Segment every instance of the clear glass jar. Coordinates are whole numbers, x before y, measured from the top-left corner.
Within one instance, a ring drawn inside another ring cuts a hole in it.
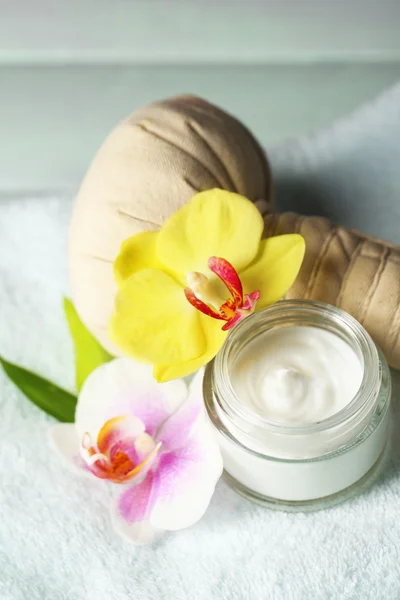
[[[362,326],[352,317],[340,309],[321,303],[306,301],[281,301],[272,307],[255,313],[240,322],[230,333],[222,349],[206,369],[203,386],[206,409],[218,439],[223,456],[226,480],[240,493],[267,506],[283,510],[314,510],[333,505],[363,490],[374,481],[381,470],[388,452],[390,433],[391,380],[388,366],[382,353]],[[349,345],[357,355],[363,368],[362,384],[352,401],[337,413],[319,422],[300,426],[273,423],[252,409],[235,394],[230,377],[232,365],[245,346],[269,330],[292,326],[305,326],[321,328],[337,335]]]

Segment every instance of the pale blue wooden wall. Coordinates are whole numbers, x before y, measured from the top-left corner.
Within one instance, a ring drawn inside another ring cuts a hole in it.
[[[93,153],[112,126],[127,114],[146,102],[184,92],[199,94],[220,105],[243,120],[265,145],[325,126],[400,79],[400,3],[396,0],[267,0],[257,2],[250,0],[183,0],[176,2],[121,0],[0,0],[0,190],[42,190],[77,185]]]

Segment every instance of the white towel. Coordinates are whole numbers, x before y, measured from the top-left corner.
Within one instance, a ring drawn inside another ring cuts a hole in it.
[[[316,513],[290,514],[265,509],[240,498],[221,481],[205,517],[192,528],[165,537],[157,546],[137,548],[115,535],[111,527],[108,511],[108,493],[101,482],[83,481],[72,474],[50,450],[47,433],[52,420],[31,404],[0,373],[0,600],[265,600],[400,600],[400,441],[395,442],[391,461],[385,473],[370,491],[337,507]],[[66,261],[66,237],[72,202],[69,197],[0,199],[0,354],[40,373],[68,388],[73,386],[73,353],[61,307],[63,294],[68,293]],[[271,152],[279,186],[287,179],[306,181],[307,175],[298,167],[306,162],[315,178],[322,145],[313,143],[314,138],[281,145]],[[385,131],[393,128],[393,111],[387,111],[388,96],[384,95],[368,108],[344,121],[338,129],[317,138],[332,147],[349,146],[348,136],[356,132],[363,144],[350,155],[357,158],[369,142],[358,134],[377,120],[383,128],[382,110],[385,106],[389,117]],[[376,173],[381,179],[369,197],[370,205],[378,200],[377,188],[385,189],[385,176]],[[389,93],[397,111],[400,104],[399,88]],[[391,149],[397,152],[397,166],[400,162],[399,135]],[[400,415],[397,411],[395,427],[400,431]],[[395,383],[400,393],[400,377],[395,375]],[[323,187],[325,179],[321,176],[318,184]],[[399,229],[399,212],[395,226]]]

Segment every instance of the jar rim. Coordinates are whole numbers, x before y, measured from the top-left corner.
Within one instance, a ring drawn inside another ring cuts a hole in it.
[[[232,418],[272,433],[291,435],[302,435],[316,433],[331,429],[350,421],[374,402],[382,379],[381,363],[377,347],[362,325],[353,317],[341,309],[325,303],[306,300],[282,300],[274,305],[254,313],[238,324],[229,334],[223,346],[213,362],[211,375],[221,408]],[[332,332],[347,338],[347,342],[358,350],[362,360],[363,376],[359,389],[351,401],[342,409],[325,419],[304,425],[290,425],[271,421],[261,414],[248,408],[239,398],[233,388],[229,374],[229,359],[236,346],[245,343],[252,331],[264,332],[280,326],[298,325],[296,319],[309,320],[309,326],[324,328],[324,323]]]

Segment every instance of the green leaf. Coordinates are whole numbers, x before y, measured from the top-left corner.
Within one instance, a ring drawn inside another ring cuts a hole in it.
[[[57,386],[51,382],[29,371],[7,361],[0,357],[0,363],[9,378],[22,392],[30,401],[47,413],[63,422],[73,422],[77,400],[76,396]]]
[[[91,372],[99,366],[113,359],[113,357],[105,350],[102,347],[84,325],[77,313],[73,304],[69,299],[64,298],[64,309],[72,337],[74,342],[76,361],[76,385],[79,392],[85,380]]]

